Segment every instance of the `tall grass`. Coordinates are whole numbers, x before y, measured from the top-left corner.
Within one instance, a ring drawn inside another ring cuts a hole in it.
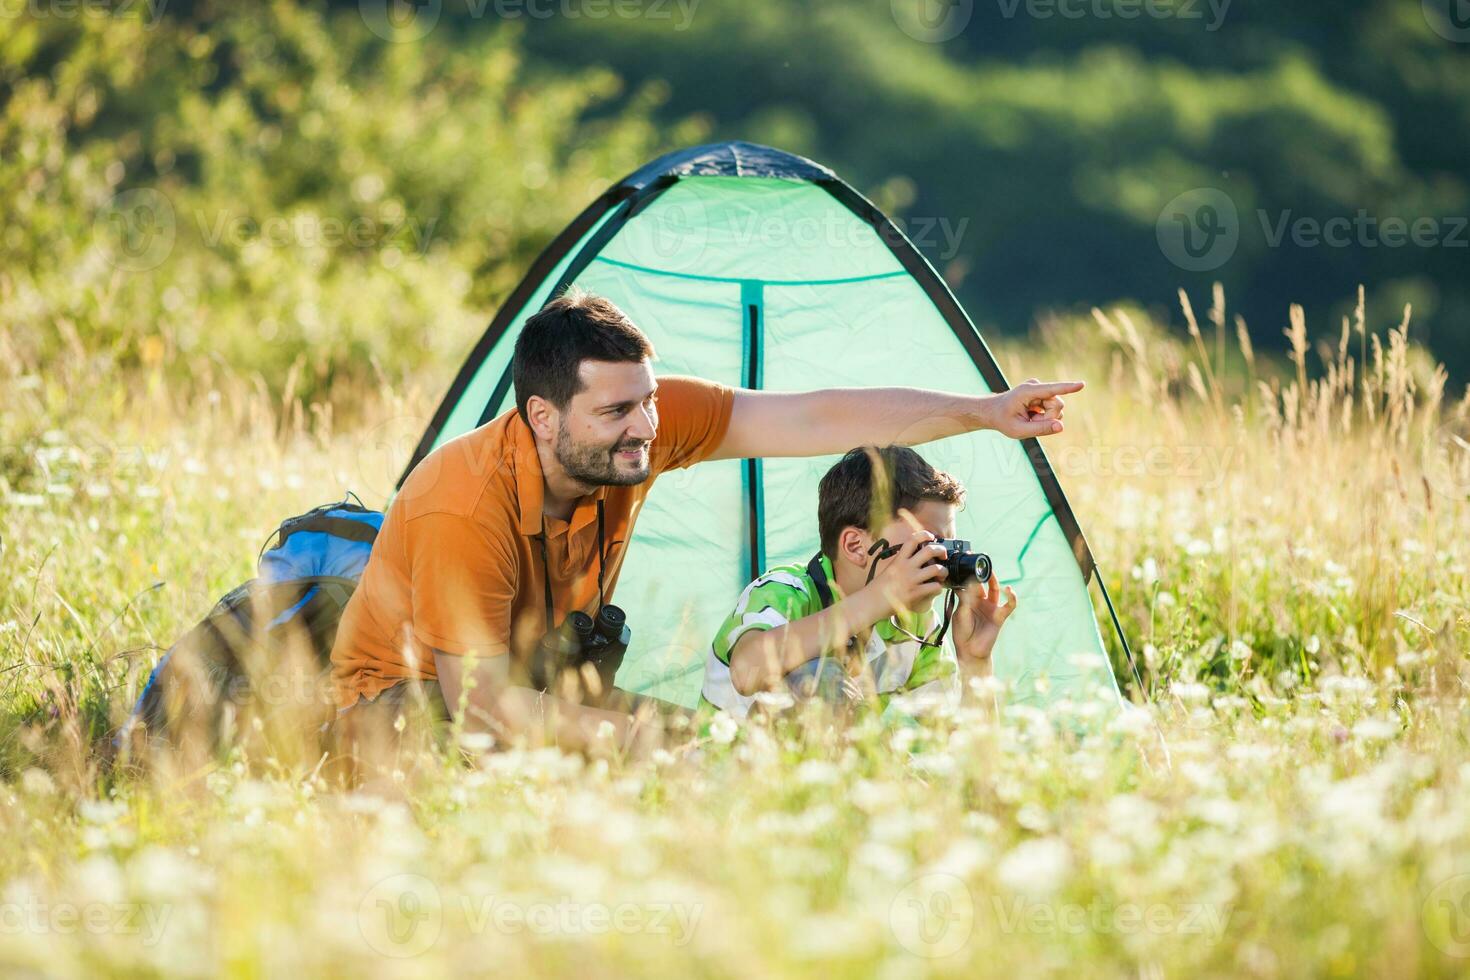
[[[440,377],[301,395],[288,376],[280,392],[200,358],[191,383],[164,382],[164,368],[100,377],[83,352],[37,359],[0,325],[0,557],[0,835],[0,965],[55,974],[473,973],[979,975],[1031,972],[1131,975],[1460,974],[1470,867],[1470,768],[1466,768],[1467,403],[1414,344],[1408,311],[1376,312],[1363,296],[1341,324],[1319,325],[1295,307],[1283,319],[1287,357],[1263,355],[1217,291],[1201,319],[1182,296],[1182,333],[1128,308],[1050,322],[998,352],[1010,376],[1083,376],[1090,384],[1068,407],[1068,432],[1047,444],[1142,662],[1147,707],[1094,737],[1062,736],[1045,716],[950,713],[908,728],[871,722],[836,731],[814,716],[787,727],[719,728],[690,745],[631,761],[611,746],[587,759],[469,739],[405,765],[387,796],[341,791],[324,779],[312,752],[274,753],[247,742],[222,756],[138,770],[109,765],[108,739],[156,654],[250,572],[259,544],[280,519],[352,489],[381,505],[443,382]],[[1173,766],[1152,763],[1150,716],[1170,745]]]

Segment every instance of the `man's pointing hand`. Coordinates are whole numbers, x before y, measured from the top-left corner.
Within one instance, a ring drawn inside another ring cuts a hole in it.
[[[994,403],[994,430],[1016,439],[1045,436],[1061,432],[1064,427],[1062,419],[1065,404],[1062,396],[1082,390],[1084,383],[1079,381],[1041,383],[1033,378],[997,396]]]

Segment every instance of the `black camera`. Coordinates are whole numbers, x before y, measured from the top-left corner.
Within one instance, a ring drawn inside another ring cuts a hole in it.
[[[626,613],[619,607],[609,604],[601,607],[596,618],[580,611],[570,612],[558,628],[547,633],[538,646],[531,660],[529,672],[532,686],[541,690],[551,690],[564,671],[580,671],[584,664],[592,665],[599,677],[602,699],[612,690],[614,678],[631,640],[631,631],[626,621]]]
[[[992,563],[988,555],[970,550],[970,543],[964,540],[954,539],[939,539],[931,543],[944,547],[946,554],[945,558],[928,563],[942,565],[948,573],[942,583],[945,588],[953,589],[962,588],[974,582],[985,583],[992,577]]]

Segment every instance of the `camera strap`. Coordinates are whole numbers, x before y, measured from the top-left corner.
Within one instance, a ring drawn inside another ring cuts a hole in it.
[[[829,608],[834,602],[833,594],[822,563],[823,554],[819,552],[807,563],[806,572],[813,582],[818,595],[822,610]]]
[[[941,646],[951,624],[953,614],[958,605],[958,594],[953,590],[946,590],[946,594],[941,624],[926,637],[921,637],[902,626],[896,615],[891,617],[889,621],[892,628],[900,634],[924,646],[937,647]],[[869,555],[875,556],[868,570],[867,583],[871,583],[876,575],[878,563],[897,554],[901,549],[896,546],[890,546],[886,539],[879,538],[869,550]]]
[[[958,594],[953,590],[947,590],[941,624],[926,637],[918,636],[902,626],[896,616],[890,617],[890,624],[898,633],[925,646],[940,647],[947,634],[955,611],[958,605]],[[831,586],[822,563],[823,554],[819,551],[807,564],[806,571],[816,590],[823,610],[832,606],[835,601]],[[889,545],[886,539],[879,538],[869,549],[868,554],[875,557],[869,566],[866,584],[870,584],[874,578],[880,561],[890,558],[899,552],[899,547]]]
[[[537,536],[543,564],[543,579],[546,616],[545,621],[547,631],[555,629],[554,602],[544,513],[543,513],[541,534]],[[600,498],[596,501],[597,521],[598,593],[598,612],[600,613],[605,597],[605,565],[606,561],[604,511],[604,500]]]

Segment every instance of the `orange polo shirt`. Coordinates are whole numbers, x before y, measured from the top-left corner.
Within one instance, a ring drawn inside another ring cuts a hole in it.
[[[436,679],[433,649],[452,654],[527,656],[547,630],[541,549],[543,478],[532,432],[514,409],[437,449],[414,469],[389,507],[360,583],[346,606],[331,656],[333,682],[339,706],[346,707],[407,679]],[[573,609],[594,613],[597,602],[597,499],[603,499],[607,548],[606,593],[610,600],[638,511],[659,473],[705,460],[725,438],[733,406],[733,390],[695,378],[665,377],[658,384],[659,428],[650,448],[650,478],[635,486],[605,486],[579,501],[569,521],[544,517],[556,623]]]

